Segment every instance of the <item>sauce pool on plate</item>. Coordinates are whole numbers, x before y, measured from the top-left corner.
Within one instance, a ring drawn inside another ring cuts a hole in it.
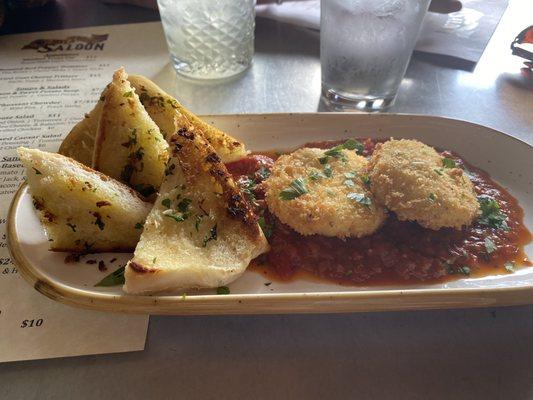
[[[452,152],[440,152],[445,157],[452,160],[467,173],[474,186],[483,214],[471,225],[460,230],[444,228],[437,231],[424,228],[415,222],[399,221],[391,211],[383,227],[373,234],[359,238],[342,239],[317,235],[303,236],[279,221],[266,207],[262,184],[279,153],[275,152],[263,152],[226,165],[261,217],[259,221],[271,246],[271,251],[253,263],[272,278],[291,279],[305,271],[319,278],[348,285],[369,284],[402,284],[420,282],[442,282],[460,278],[512,273],[517,266],[531,265],[524,252],[524,246],[531,241],[530,233],[523,223],[523,211],[516,200],[502,187],[491,179],[487,173],[470,165]],[[370,156],[380,139],[358,138],[364,145],[363,155]],[[310,142],[302,147],[330,148],[344,141]]]

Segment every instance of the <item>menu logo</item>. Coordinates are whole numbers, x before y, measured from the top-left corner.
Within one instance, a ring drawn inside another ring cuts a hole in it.
[[[103,50],[105,42],[108,38],[109,34],[96,35],[92,34],[90,37],[86,36],[70,36],[64,39],[37,39],[22,47],[23,50],[35,50],[40,53],[45,53],[59,51],[78,51],[83,50],[88,51]]]

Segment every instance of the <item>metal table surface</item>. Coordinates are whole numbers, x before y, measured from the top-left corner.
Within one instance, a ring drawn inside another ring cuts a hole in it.
[[[142,352],[0,364],[0,399],[110,398],[184,398],[191,399],[230,398],[441,399],[533,399],[533,306],[503,308],[364,314],[190,317],[151,317],[146,349]],[[488,125],[533,144],[533,107],[532,86],[519,79],[520,60],[510,55],[509,44],[515,35],[531,22],[533,6],[530,0],[511,0],[509,7],[481,60],[473,72],[455,69],[443,58],[418,54],[412,59],[396,104],[390,111],[449,116]],[[294,111],[311,112],[325,109],[320,102],[320,75],[318,34],[294,27],[258,19],[256,36],[257,52],[252,69],[242,79],[214,85],[198,85],[169,75],[156,77],[156,81],[175,82],[169,90],[199,113],[282,112]]]

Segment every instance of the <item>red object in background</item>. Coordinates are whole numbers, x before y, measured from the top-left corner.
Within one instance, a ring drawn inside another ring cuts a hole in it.
[[[523,47],[518,46],[524,44],[533,44],[533,25],[520,32],[511,44],[512,54],[531,61],[528,63],[530,67],[533,60],[533,52],[528,50]]]

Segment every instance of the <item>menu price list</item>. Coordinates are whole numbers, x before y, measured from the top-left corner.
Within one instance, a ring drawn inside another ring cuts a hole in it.
[[[126,64],[123,41],[139,28],[137,24],[4,36],[0,38],[0,292],[0,361],[8,361],[138,350],[144,349],[148,320],[148,316],[117,315],[72,308],[55,302],[38,293],[23,280],[10,257],[7,245],[6,226],[8,209],[13,195],[24,180],[24,171],[15,150],[21,146],[56,152],[62,139],[96,102],[115,69]],[[152,63],[144,68],[137,63],[135,72],[149,74],[154,68],[168,63],[168,52],[158,44],[164,42],[160,23],[143,24],[144,40],[157,43],[136,43],[143,48],[158,52],[147,58]]]

